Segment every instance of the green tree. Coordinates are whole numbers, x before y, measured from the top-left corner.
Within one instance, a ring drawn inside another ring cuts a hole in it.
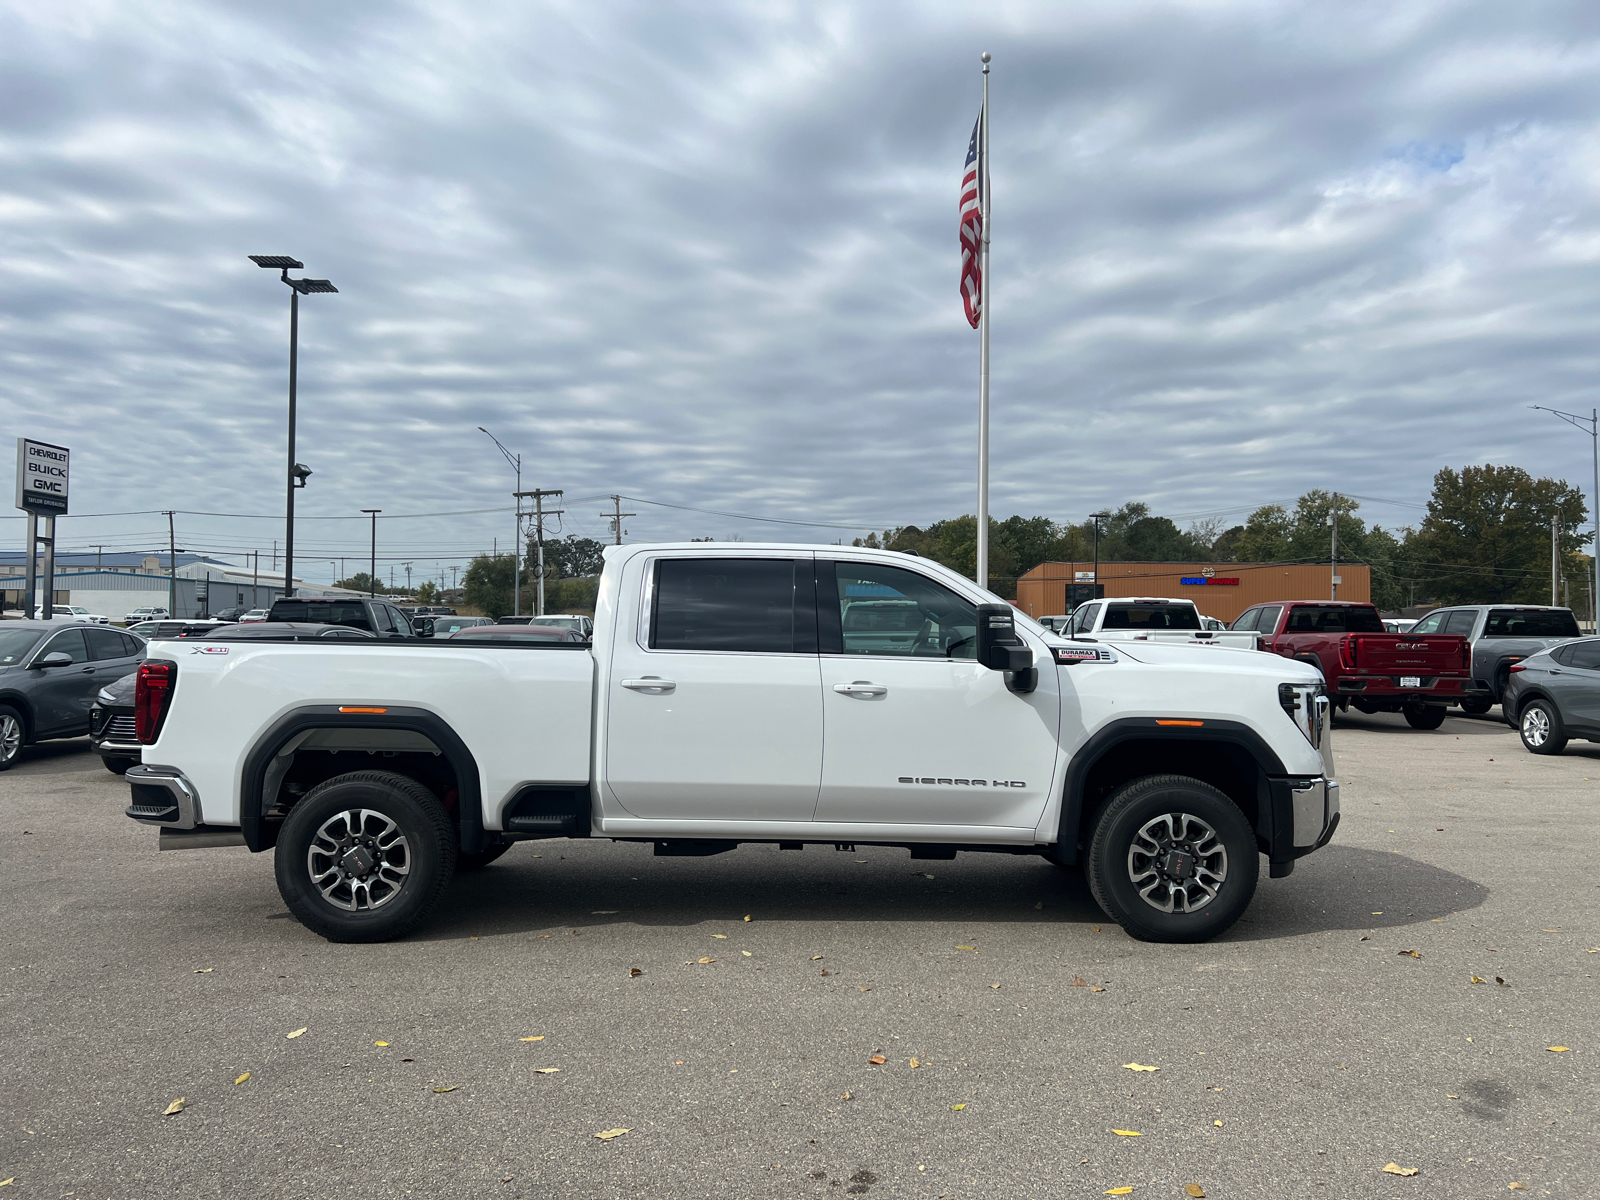
[[[414,595],[415,600],[418,604],[429,605],[436,605],[440,603],[440,592],[438,586],[430,580],[422,582],[415,590]]]
[[[463,577],[464,598],[467,605],[496,620],[512,612],[512,587],[514,575],[513,559],[508,555],[479,555],[472,560]]]
[[[337,581],[334,586],[365,594],[371,594],[375,590],[371,587],[372,578],[368,572],[360,572],[348,578]],[[380,581],[376,585],[375,593],[379,595],[389,594],[390,589]]]
[[[602,554],[604,546],[596,540],[569,534],[566,538],[545,542],[544,555],[547,579],[585,578],[599,575],[603,565]],[[530,540],[527,561],[536,564],[538,560],[536,543]]]
[[[1460,603],[1548,602],[1551,518],[1559,520],[1563,574],[1579,578],[1580,550],[1591,538],[1583,529],[1588,511],[1580,490],[1559,479],[1534,478],[1520,467],[1485,465],[1438,471],[1424,521],[1403,546],[1404,568],[1426,598],[1443,604]]]

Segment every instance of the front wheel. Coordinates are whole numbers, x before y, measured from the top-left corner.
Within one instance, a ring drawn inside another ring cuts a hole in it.
[[[1446,710],[1443,706],[1433,705],[1407,705],[1403,710],[1406,721],[1412,728],[1422,730],[1435,730],[1441,727],[1446,715]]]
[[[1564,732],[1558,710],[1548,700],[1536,699],[1527,704],[1520,715],[1519,730],[1523,744],[1531,753],[1543,755],[1556,755],[1563,751],[1568,740]]]
[[[13,708],[6,706],[0,706],[0,771],[8,770],[18,759],[25,740],[25,728],[20,714]]]
[[[1475,698],[1461,701],[1462,712],[1473,715],[1479,715],[1486,714],[1494,704],[1493,700],[1482,698]]]
[[[1085,868],[1090,888],[1101,908],[1131,936],[1146,942],[1200,943],[1225,931],[1236,922],[1252,899],[1260,873],[1255,837],[1243,813],[1224,793],[1196,779],[1162,774],[1132,781],[1117,791],[1098,816]]]
[[[455,871],[456,837],[444,807],[428,789],[408,777],[388,772],[358,771],[328,780],[309,791],[290,811],[276,843],[275,872],[280,893],[289,909],[308,928],[333,942],[376,942],[403,936],[425,920]]]

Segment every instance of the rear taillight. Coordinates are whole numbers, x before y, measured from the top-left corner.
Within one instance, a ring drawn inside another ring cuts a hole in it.
[[[1358,664],[1358,639],[1354,637],[1347,637],[1341,640],[1340,647],[1341,665],[1346,669],[1355,669]]]
[[[1514,663],[1508,667],[1509,673],[1515,673],[1524,671],[1527,669],[1525,665],[1520,663]]]
[[[142,744],[153,744],[157,739],[169,707],[176,676],[176,663],[157,660],[141,663],[137,673],[134,703],[136,740]]]

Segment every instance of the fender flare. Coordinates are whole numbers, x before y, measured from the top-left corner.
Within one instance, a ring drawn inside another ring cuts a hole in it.
[[[1288,772],[1274,751],[1255,730],[1240,722],[1207,719],[1202,727],[1163,726],[1153,717],[1115,719],[1096,731],[1071,758],[1067,769],[1056,843],[1060,861],[1071,863],[1077,859],[1076,834],[1083,820],[1084,795],[1087,779],[1096,763],[1117,745],[1130,741],[1160,740],[1178,743],[1220,743],[1241,748],[1252,758],[1268,783],[1288,778]],[[1272,815],[1268,839],[1275,844],[1280,829],[1286,838],[1292,831],[1292,807],[1287,786],[1270,786],[1263,807]]]
[[[323,728],[378,728],[414,732],[429,738],[452,766],[457,780],[458,801],[457,808],[462,851],[477,853],[488,844],[482,817],[481,777],[475,759],[464,742],[444,719],[426,709],[390,706],[385,714],[341,713],[335,705],[313,705],[292,710],[265,729],[245,756],[240,783],[240,826],[247,846],[253,853],[272,848],[277,832],[264,820],[263,785],[269,764],[288,741],[300,733]]]

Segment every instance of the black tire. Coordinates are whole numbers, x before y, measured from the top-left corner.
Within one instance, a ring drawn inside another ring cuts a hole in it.
[[[1442,726],[1448,709],[1443,706],[1437,705],[1407,705],[1403,710],[1406,721],[1412,728],[1420,730],[1436,730]]]
[[[1255,836],[1243,813],[1224,793],[1198,780],[1176,775],[1156,775],[1132,781],[1118,790],[1098,814],[1084,870],[1093,896],[1102,909],[1132,937],[1149,942],[1199,943],[1223,933],[1239,919],[1254,895],[1260,872]],[[1141,846],[1161,846],[1171,834],[1178,834],[1178,863],[1184,904],[1199,902],[1191,911],[1181,911],[1172,880],[1157,868],[1157,857],[1138,853]],[[1208,888],[1195,869],[1206,865],[1215,886]]]
[[[10,706],[0,705],[0,771],[8,770],[15,764],[26,741],[26,725],[20,713]]]
[[[303,925],[331,941],[356,943],[385,941],[406,935],[425,919],[439,899],[456,869],[457,838],[446,810],[430,790],[409,777],[383,771],[359,771],[333,778],[312,789],[293,807],[280,832],[275,850],[275,874],[283,901]],[[351,823],[340,815],[357,810],[368,812],[351,838]],[[355,860],[358,874],[343,872],[349,860],[336,853],[365,855]],[[313,878],[313,863],[328,886],[327,894]]]
[[[511,849],[512,843],[506,842],[490,845],[480,852],[469,854],[458,849],[456,856],[456,868],[457,872],[481,870],[500,858]]]
[[[1475,715],[1485,714],[1493,707],[1494,701],[1486,698],[1475,698],[1461,701],[1461,708],[1464,713]]]
[[[1531,753],[1543,755],[1559,755],[1564,749],[1568,740],[1558,710],[1554,704],[1542,698],[1534,698],[1522,708],[1517,724],[1519,734],[1526,749]]]
[[[124,775],[131,766],[138,764],[141,760],[136,758],[122,757],[103,757],[103,762],[107,770],[117,775]]]

